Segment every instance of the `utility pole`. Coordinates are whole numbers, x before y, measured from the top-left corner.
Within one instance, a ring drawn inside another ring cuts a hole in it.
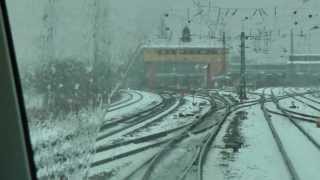
[[[164,17],[161,17],[160,21],[159,34],[160,39],[166,39],[167,38],[166,33],[166,28],[165,21]]]
[[[294,65],[292,60],[294,53],[294,33],[292,28],[291,27],[290,34],[290,48],[289,63],[290,61],[289,70],[289,75],[290,73],[289,77],[290,77],[289,81],[291,84],[292,78],[292,76],[293,78],[295,73],[294,70]]]
[[[93,50],[93,63],[97,63],[97,61],[109,61],[110,59],[110,50],[109,52],[111,42],[110,37],[111,37],[108,25],[109,19],[108,2],[103,0],[94,0],[92,6],[93,11],[92,28]]]
[[[225,58],[226,51],[225,53],[226,47],[226,41],[225,32],[223,32],[222,35],[222,41],[223,45],[222,43],[223,47],[223,51],[224,49],[223,54]]]
[[[246,72],[245,55],[245,38],[246,40],[245,33],[243,32],[241,32],[241,60],[240,77],[240,88],[239,93],[240,99],[241,101],[247,99],[246,88]]]
[[[222,38],[223,52],[223,63],[224,69],[226,66],[226,52],[227,54],[226,49],[226,36],[224,31],[222,34]]]
[[[56,35],[57,15],[57,4],[58,3],[53,0],[47,0],[45,3],[45,8],[44,6],[45,13],[42,19],[43,26],[44,30],[44,32],[41,36],[41,40],[42,40],[40,45],[41,51],[40,59],[50,61],[56,60],[56,53],[55,55],[56,49],[55,42],[54,40]]]
[[[209,3],[209,10],[211,13],[212,9],[212,0],[209,0],[208,5]]]
[[[280,28],[278,28],[278,8],[277,5],[274,9],[274,34],[277,34],[277,37],[281,37],[279,36],[281,35]]]
[[[290,32],[290,54],[291,56],[294,55],[294,36],[293,29],[291,29]]]

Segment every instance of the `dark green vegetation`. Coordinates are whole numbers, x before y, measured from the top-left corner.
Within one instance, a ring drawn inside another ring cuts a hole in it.
[[[65,59],[61,60],[57,60],[48,62],[37,66],[34,74],[29,74],[26,82],[25,86],[34,90],[37,94],[41,94],[43,97],[43,108],[47,111],[56,113],[63,112],[78,111],[82,108],[89,106],[96,106],[107,101],[110,92],[114,82],[114,73],[107,61],[97,61],[91,64],[72,59]]]

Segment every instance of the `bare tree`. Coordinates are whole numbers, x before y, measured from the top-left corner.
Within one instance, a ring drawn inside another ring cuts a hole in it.
[[[108,15],[109,13],[108,9],[109,5],[108,1],[102,0],[94,0],[92,3],[93,18],[92,22],[93,22],[92,28],[93,50],[93,62],[104,60],[109,61],[110,59],[110,55],[109,50],[111,43],[110,33],[111,33],[108,27],[109,23]]]
[[[111,38],[109,24],[109,2],[104,0],[96,0],[92,2],[92,9],[93,13],[92,26],[93,56],[92,64],[93,84],[92,88],[95,92],[99,93],[97,97],[97,101],[104,100],[102,99],[107,99],[110,93],[112,87],[111,70],[110,64],[111,58],[110,50],[111,42]]]
[[[54,37],[56,33],[57,17],[56,5],[56,1],[54,0],[46,0],[42,19],[43,31],[41,35],[41,39],[40,52],[41,50],[40,60],[45,61],[50,61],[55,58]]]

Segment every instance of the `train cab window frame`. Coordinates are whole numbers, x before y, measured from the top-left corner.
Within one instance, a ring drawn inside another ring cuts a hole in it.
[[[1,81],[0,90],[0,112],[1,116],[0,127],[0,139],[1,143],[0,154],[0,169],[1,167],[0,179],[5,180],[36,180],[36,169],[33,157],[31,142],[29,134],[26,111],[24,105],[23,95],[16,58],[9,19],[7,8],[6,1],[1,1],[0,4],[1,8],[0,9],[0,83]]]

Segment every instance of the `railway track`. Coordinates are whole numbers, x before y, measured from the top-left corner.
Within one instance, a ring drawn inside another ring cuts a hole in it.
[[[282,100],[278,98],[277,103],[278,101],[278,109],[282,110],[281,111],[280,113],[269,111],[276,114],[279,114],[285,116],[288,114],[294,119],[303,120],[309,122],[316,123],[319,117],[317,116],[312,115],[296,111],[291,110],[284,107],[279,103]],[[298,94],[296,92],[292,92],[290,95],[288,92],[285,92],[288,98],[291,98],[298,102],[302,103],[303,104],[316,111],[320,112],[320,109],[301,100],[296,97],[303,97],[310,93]],[[273,99],[275,98],[274,94],[273,96],[272,95]],[[283,113],[284,112],[286,113]]]
[[[256,105],[261,103],[261,101],[266,101],[263,95],[261,98],[259,101],[260,102],[254,101],[240,105],[241,106],[232,106],[235,108],[232,108],[228,111],[227,112],[225,118],[226,118],[231,114],[242,108],[251,106]],[[197,153],[199,157],[194,158],[195,160],[200,159],[200,163],[198,165],[198,169],[197,174],[198,172],[197,178],[198,180],[202,180],[202,171],[203,173],[202,166],[202,161],[204,161],[205,157],[206,157],[204,151],[201,154],[201,150],[200,152],[197,152]],[[213,133],[205,144],[209,144],[210,141],[214,141],[214,139],[217,133],[219,133],[219,130],[217,130],[217,131]],[[297,177],[296,175],[297,174],[292,167],[294,166],[290,165],[290,160],[287,159],[289,158],[285,158],[289,165],[288,165],[293,174],[295,174],[294,176]],[[187,172],[184,172],[182,176],[183,177],[179,179],[181,180],[184,180],[186,176]],[[279,99],[288,98],[288,96],[285,97],[283,96]],[[190,167],[186,169],[188,170],[186,171],[191,171],[191,167]],[[222,127],[223,121],[223,120],[222,120],[221,125]],[[281,151],[285,153],[285,151],[283,150]],[[267,113],[266,109],[264,112]],[[265,107],[263,106],[262,106],[263,108]],[[269,101],[271,100],[270,98]],[[208,148],[203,148],[206,149]],[[194,161],[193,163],[195,163]],[[295,179],[294,177],[293,179]]]
[[[265,103],[267,102],[265,98],[262,98],[261,103],[261,109],[268,124],[268,126],[271,132],[276,143],[282,158],[286,166],[292,180],[300,180],[301,178],[301,174],[299,174],[299,170],[296,168],[297,166],[290,155],[289,154],[280,135],[276,128],[272,119],[271,118],[271,112],[265,107]],[[281,113],[281,114],[272,112],[274,114],[280,115],[287,118],[291,124],[293,124],[300,133],[316,148],[319,153],[320,150],[320,144],[308,133],[309,132],[302,127],[298,122],[300,119],[295,117],[287,111],[282,107],[280,106],[279,101],[282,98],[277,98],[271,90],[271,96],[272,102],[277,108]],[[291,97],[295,95],[290,95],[290,97]],[[292,148],[291,150],[288,151],[292,151]]]
[[[275,139],[277,139],[277,145],[280,151],[293,180],[299,180],[299,176],[286,150],[281,141],[280,136],[276,131],[270,116],[271,113],[291,118],[293,121],[302,120],[313,122],[309,117],[295,116],[286,111],[272,112],[263,105],[267,102],[272,102],[276,104],[280,100],[291,97],[293,95],[287,94],[276,98],[272,92],[266,98],[262,92],[260,95],[260,99],[258,99],[241,103],[234,101],[230,96],[224,97],[216,93],[212,94],[210,98],[211,106],[212,107],[211,111],[205,114],[195,121],[182,127],[177,127],[176,129],[172,129],[141,137],[132,139],[115,144],[106,146],[102,150],[107,150],[126,145],[140,143],[143,145],[138,148],[109,158],[94,165],[98,165],[145,151],[152,148],[157,148],[159,151],[143,162],[124,178],[124,180],[137,179],[147,180],[160,179],[175,179],[182,180],[191,179],[202,180],[208,178],[204,178],[203,169],[205,165],[208,154],[211,150],[212,144],[220,132],[222,127],[230,116],[232,114],[243,108],[261,104],[261,108]],[[170,159],[175,152],[179,150],[179,146],[187,144],[190,150],[186,161],[177,162],[173,159]],[[179,166],[179,172],[169,168],[168,171],[172,174],[165,177],[160,177],[156,174],[161,174],[160,171],[165,170],[164,162],[176,162],[175,167]],[[220,117],[215,119],[215,123],[208,125],[203,122],[212,121],[212,115],[217,115],[218,112]],[[208,99],[206,94],[198,95],[198,98],[202,96],[203,98]],[[195,136],[197,139],[197,143],[191,141]],[[311,138],[306,133],[305,136],[312,142]],[[297,127],[301,133],[303,128]],[[200,129],[198,126],[202,124],[204,124]],[[299,93],[299,95],[305,94],[307,93]],[[314,141],[314,146],[318,142]],[[159,166],[163,166],[164,168],[159,168]]]
[[[153,173],[156,168],[166,156],[178,146],[177,144],[181,143],[184,140],[190,136],[186,135],[194,131],[199,124],[206,119],[211,121],[211,115],[218,111],[225,110],[223,114],[221,119],[213,126],[208,128],[204,131],[202,131],[203,135],[201,140],[197,140],[202,143],[194,149],[191,162],[184,165],[184,170],[179,175],[179,180],[185,179],[192,168],[196,168],[197,174],[197,179],[203,179],[202,174],[202,169],[205,162],[206,157],[212,143],[216,137],[225,121],[229,116],[231,114],[237,110],[246,107],[259,103],[256,101],[242,104],[238,106],[235,104],[231,104],[231,102],[227,100],[223,97],[215,95],[217,101],[218,98],[220,102],[224,103],[224,106],[221,108],[212,109],[212,111],[200,119],[192,125],[181,134],[170,141],[166,145],[161,151],[151,158],[140,167],[134,171],[135,172],[144,167],[146,170],[141,179],[146,180],[153,179],[152,176]],[[124,179],[127,180],[132,179],[133,173]],[[175,177],[170,179],[176,179]]]
[[[203,180],[203,167],[205,163],[206,159],[207,156],[211,148],[212,143],[214,142],[217,136],[220,132],[222,127],[225,123],[229,116],[234,113],[240,109],[252,106],[258,103],[258,101],[257,100],[253,101],[249,101],[245,103],[239,104],[239,102],[237,101],[229,101],[223,97],[215,96],[217,98],[221,99],[226,105],[226,110],[224,114],[219,122],[215,128],[210,129],[211,132],[204,138],[203,143],[203,144],[196,153],[194,160],[189,166],[183,174],[181,175],[180,180],[184,180],[184,179],[188,178],[187,175],[191,171],[192,167],[196,165],[196,172],[197,172],[195,177],[199,180]],[[227,96],[228,99],[231,96]]]
[[[293,119],[301,120],[304,121],[312,123],[316,123],[316,120],[320,117],[316,116],[307,114],[300,112],[295,111],[285,108],[279,104],[279,108],[287,113],[285,114],[284,113],[274,110],[272,110],[268,108],[265,109],[270,113],[282,116],[286,116],[286,114],[289,113]],[[283,93],[286,95],[277,96],[278,101],[287,100],[285,99],[291,98],[296,99],[296,97],[303,97],[306,95],[317,93],[317,91],[312,91],[300,93],[293,92],[291,93],[286,92],[283,88]],[[265,100],[266,101],[273,101],[274,97],[272,94],[268,95],[270,97],[265,97],[265,93],[263,96],[261,92],[260,94]],[[306,104],[305,102],[301,102],[301,103]]]
[[[271,119],[271,116],[265,107],[265,104],[266,100],[264,99],[262,99],[261,106],[264,116],[267,122],[274,139],[280,152],[284,162],[290,174],[292,180],[300,180],[300,178],[294,166],[293,165],[292,161],[288,155],[288,154],[282,142],[278,133],[275,128],[273,123]]]
[[[143,99],[143,95],[137,91],[130,91],[130,93],[128,93],[130,97],[129,99],[123,102],[115,103],[116,104],[111,104],[108,108],[107,112],[110,112],[118,110],[129,106],[133,104],[137,103]],[[136,99],[134,99],[134,95],[138,96],[138,98]]]
[[[120,131],[124,130],[128,128],[138,124],[158,113],[160,113],[170,106],[175,101],[172,99],[168,100],[162,100],[162,102],[144,110],[136,113],[135,114],[111,121],[109,121],[105,123],[101,126],[100,131],[102,134],[97,137],[97,141],[104,139],[115,134]]]
[[[309,118],[305,117],[307,116],[302,116],[305,114],[300,114],[299,112],[299,116],[294,115],[294,113],[297,113],[295,112],[291,113],[291,118],[298,120],[299,120],[311,123],[316,123],[316,120]],[[267,108],[266,109],[269,113],[279,115],[285,117],[287,117],[287,115],[283,113],[271,110]],[[290,111],[288,111],[289,112],[290,114]]]
[[[234,103],[235,104],[230,104],[230,102],[226,101],[224,102],[228,103],[227,106],[226,111],[223,117],[219,123],[216,129],[212,131],[204,146],[202,153],[200,153],[199,159],[200,159],[198,163],[197,178],[198,180],[202,180],[204,179],[203,174],[203,166],[204,166],[207,155],[209,152],[211,148],[211,146],[215,140],[218,134],[221,130],[223,125],[225,124],[227,119],[234,113],[243,108],[247,108],[248,107],[253,106],[259,103],[259,100],[251,100],[253,101],[249,101],[241,103],[233,101]]]
[[[115,155],[115,156],[99,160],[92,163],[91,167],[97,166],[115,160],[126,157],[130,155],[138,153],[149,149],[155,147],[159,146],[165,143],[169,140],[167,136],[188,127],[189,123],[184,125],[180,126],[167,130],[140,137],[132,139],[129,138],[128,140],[122,141],[115,143],[102,145],[97,147],[96,153],[98,153],[116,148],[130,144],[142,144],[141,147]],[[138,122],[127,127],[123,128],[119,131],[114,133],[121,133],[123,137],[134,133],[135,132],[148,127],[150,125],[155,122],[159,122],[161,119],[174,111],[183,104],[183,100],[178,100],[178,101],[174,98],[170,98],[170,100],[161,107],[163,108],[154,108],[158,110],[147,113],[141,121],[136,119],[133,121]],[[136,128],[132,129],[132,126],[133,127],[141,123],[145,123]],[[127,133],[122,133],[125,129],[131,129],[132,130],[125,132]],[[140,113],[138,115],[138,119],[142,117]],[[165,140],[158,140],[162,138]],[[150,111],[149,109],[145,111]],[[165,102],[167,101],[162,101]],[[106,138],[108,137],[103,137]]]
[[[126,91],[120,91],[121,95],[122,96],[127,95],[128,97],[129,98],[124,98],[120,100],[110,104],[109,107],[115,107],[127,102],[132,100],[133,98],[133,94]]]
[[[211,109],[210,112],[209,112],[205,114],[200,118],[189,125],[183,131],[166,142],[166,144],[161,149],[161,151],[160,151],[147,160],[138,167],[127,176],[123,179],[127,180],[132,179],[135,174],[140,171],[144,168],[147,168],[146,174],[143,175],[142,179],[147,179],[148,173],[148,172],[151,173],[153,168],[154,168],[158,161],[159,161],[165,156],[166,152],[170,151],[171,147],[175,146],[174,144],[178,143],[179,142],[183,139],[188,137],[190,135],[189,132],[191,132],[197,125],[198,124],[202,122],[205,117],[213,111],[213,109]],[[199,133],[204,132],[200,130],[197,131],[193,133]],[[216,104],[211,101],[210,103],[212,104]]]
[[[125,135],[136,131],[152,123],[161,119],[178,108],[182,103],[183,105],[183,101],[175,99],[176,98],[169,98],[171,99],[166,99],[162,101],[163,102],[151,108],[138,113],[128,118],[124,118],[110,123],[104,124],[101,128],[101,135],[97,138],[97,142],[107,139],[114,135],[119,134]],[[125,132],[127,133],[122,133]]]
[[[295,95],[297,94],[296,92],[292,92],[293,95],[291,95],[292,98],[297,101],[307,106],[312,109],[317,111],[320,112],[320,108],[319,108],[315,106],[305,102],[305,101],[299,99],[296,97],[300,97],[306,100],[310,101],[319,105],[320,103],[319,101],[314,101],[316,100],[305,97],[305,94],[301,95]],[[284,93],[288,94],[287,92]]]
[[[292,115],[288,113],[280,106],[279,101],[273,93],[272,92],[273,103],[276,104],[278,110],[280,110],[290,121],[308,140],[320,151],[320,144],[307,132],[308,131],[304,129],[296,120],[292,118]]]
[[[315,101],[317,100],[304,96],[300,96],[303,98],[319,105],[320,105],[320,101]]]

